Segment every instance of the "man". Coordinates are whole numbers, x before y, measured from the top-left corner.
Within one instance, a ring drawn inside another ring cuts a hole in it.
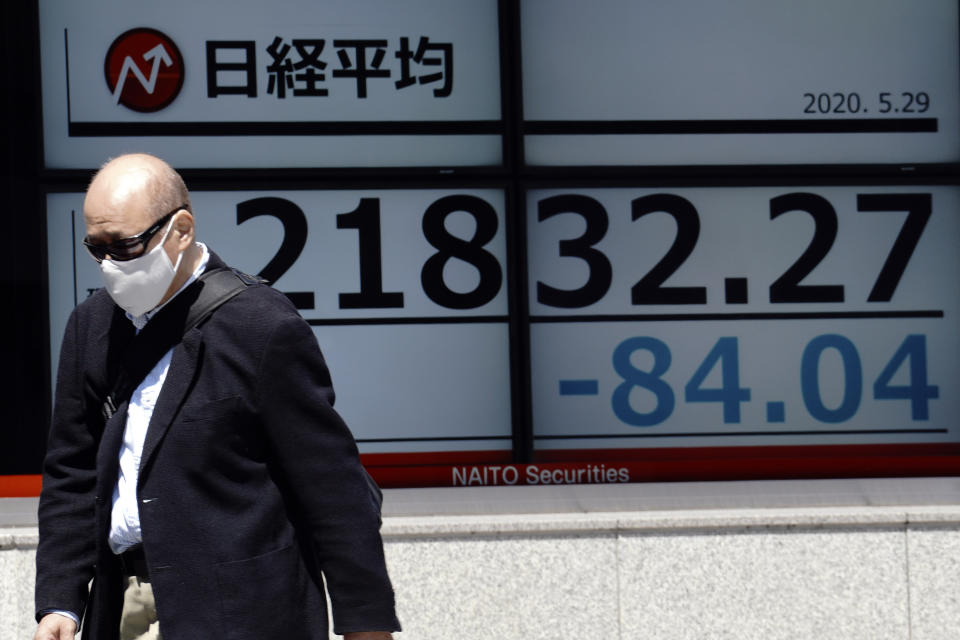
[[[312,331],[282,294],[251,280],[204,321],[183,333],[182,321],[169,349],[162,341],[156,362],[138,350],[174,318],[181,318],[207,282],[201,278],[226,266],[196,238],[190,196],[179,175],[161,159],[136,153],[107,162],[90,184],[84,204],[85,247],[100,264],[105,286],[73,310],[63,340],[39,513],[36,597],[38,627],[34,640],[72,640],[82,617],[86,639],[122,638],[207,639],[211,638],[310,639],[328,637],[323,579],[329,588],[335,632],[351,640],[389,639],[399,627],[379,533],[379,496],[359,462],[353,438],[332,407],[334,397],[329,376]],[[135,371],[137,364],[149,372],[130,383],[133,390],[102,414],[101,410],[121,371]]]

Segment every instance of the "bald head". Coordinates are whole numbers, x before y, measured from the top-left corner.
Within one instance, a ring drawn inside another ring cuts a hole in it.
[[[188,191],[180,175],[168,164],[159,158],[146,154],[128,154],[113,159],[104,164],[91,182],[87,195],[101,212],[109,211],[142,209],[152,222],[179,206],[191,210]]]
[[[194,241],[194,220],[188,191],[180,175],[168,164],[159,158],[146,154],[128,154],[109,160],[95,175],[88,188],[84,203],[84,217],[88,243],[107,246],[116,241],[140,235],[166,215],[172,214],[169,232],[157,233],[149,240],[148,251],[162,242],[172,264],[177,264],[179,254],[184,255],[168,295],[174,293],[193,271],[202,256],[202,252]]]

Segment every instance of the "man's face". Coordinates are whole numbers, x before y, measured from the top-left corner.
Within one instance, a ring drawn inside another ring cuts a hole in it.
[[[107,175],[98,177],[88,191],[84,204],[84,217],[86,229],[86,240],[92,244],[107,245],[113,242],[141,234],[157,221],[142,183],[138,174],[129,172],[118,175]],[[163,236],[162,230],[150,238],[146,251],[152,250],[160,241]]]

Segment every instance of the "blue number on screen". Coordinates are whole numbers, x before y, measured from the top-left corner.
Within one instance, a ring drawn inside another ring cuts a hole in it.
[[[938,386],[927,384],[926,336],[921,334],[912,334],[907,336],[874,383],[874,399],[906,399],[911,401],[911,415],[913,420],[928,420],[929,416],[928,399],[940,397]],[[910,362],[909,367],[909,385],[890,385],[891,380],[898,370],[909,357]]]
[[[854,416],[859,407],[862,394],[862,369],[858,353],[852,342],[844,336],[833,334],[826,334],[814,338],[803,351],[801,366],[801,387],[803,400],[809,413],[817,420],[828,423],[837,423],[845,421]],[[842,402],[836,409],[829,409],[824,405],[820,394],[819,375],[819,364],[822,353],[829,348],[837,349],[842,359],[844,374],[844,390]]]
[[[739,387],[738,339],[734,337],[721,337],[685,386],[685,402],[720,402],[723,406],[723,423],[740,423],[740,402],[750,401],[750,389]],[[703,388],[702,385],[712,369],[719,363],[721,364],[721,388]]]
[[[671,354],[666,344],[659,340],[651,337],[633,337],[624,341],[617,346],[613,354],[614,370],[625,380],[614,391],[612,398],[612,407],[615,414],[621,421],[632,426],[644,427],[657,425],[669,418],[674,408],[675,402],[674,393],[670,387],[661,377],[671,365]],[[629,395],[634,387],[640,387],[653,393],[657,400],[656,408],[647,413],[641,413],[631,408]],[[631,355],[638,350],[648,350],[655,358],[650,372],[637,369],[631,362]]]

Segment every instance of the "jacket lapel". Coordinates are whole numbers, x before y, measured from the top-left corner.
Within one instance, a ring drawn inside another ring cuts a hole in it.
[[[148,474],[151,462],[160,443],[166,434],[184,401],[194,381],[202,352],[202,333],[195,328],[188,332],[173,349],[170,365],[148,427],[141,459],[138,485],[142,486],[144,477]],[[226,267],[224,262],[211,250],[205,271]]]
[[[90,398],[102,403],[110,391],[118,373],[120,361],[135,333],[133,325],[125,316],[121,309],[109,301],[111,320],[106,330],[91,343],[91,349],[86,357],[92,360],[97,357],[105,358],[102,365],[93,371],[96,378],[87,380],[85,394]],[[124,400],[109,419],[105,421],[101,428],[97,456],[98,479],[97,496],[104,500],[109,500],[117,480],[119,464],[119,454],[125,427],[128,403]],[[107,300],[105,292],[101,292],[103,299]]]
[[[144,476],[148,473],[151,460],[177,414],[194,382],[202,352],[202,333],[197,329],[193,329],[185,335],[183,339],[173,350],[170,365],[148,427],[141,460],[139,484],[142,486]]]

